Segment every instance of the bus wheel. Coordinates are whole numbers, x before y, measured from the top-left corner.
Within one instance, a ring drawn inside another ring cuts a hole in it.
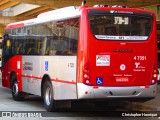
[[[43,88],[44,93],[43,96],[44,101],[44,105],[47,111],[52,112],[50,111],[55,111],[55,100],[53,98],[53,91],[51,83],[47,80],[48,81],[45,81]]]
[[[12,90],[12,96],[15,101],[19,101],[24,100],[24,96],[23,93],[18,91],[18,85],[16,77],[15,76],[11,79],[13,80],[11,88]]]

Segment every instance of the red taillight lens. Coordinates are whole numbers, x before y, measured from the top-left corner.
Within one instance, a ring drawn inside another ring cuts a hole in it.
[[[158,71],[159,70],[155,69],[153,71],[152,81],[151,79],[151,84],[153,84],[157,83],[158,77]]]
[[[90,78],[89,73],[90,75],[88,66],[85,66],[83,72],[83,79],[85,84],[90,84]]]

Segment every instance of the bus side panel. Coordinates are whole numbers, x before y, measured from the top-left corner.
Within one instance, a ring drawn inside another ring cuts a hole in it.
[[[16,56],[12,57],[3,65],[2,70],[2,86],[9,88],[11,87],[10,84],[11,84],[10,81],[11,73],[14,72],[16,73],[16,75],[18,82],[19,91],[22,91],[22,80],[21,76],[22,70],[22,57],[20,56]]]
[[[52,83],[54,93],[54,98],[55,100],[70,99],[75,99],[77,98],[76,85],[76,56],[38,56],[40,57],[34,56],[27,56],[23,57],[23,69],[24,67],[23,74],[23,91],[27,92],[28,93],[39,95],[41,95],[41,81],[44,75],[48,75],[49,76]]]
[[[42,67],[41,66],[41,57],[29,56],[24,56],[22,57],[23,63],[22,80],[23,92],[25,92],[37,95],[41,95],[41,78],[42,80],[41,71]]]
[[[43,60],[41,62],[42,65],[44,65],[43,69],[45,74],[48,74],[50,77],[52,81],[52,84],[54,93],[54,98],[55,100],[70,99],[77,99],[76,82],[76,65],[77,57],[75,56],[51,56],[49,57],[43,57]]]

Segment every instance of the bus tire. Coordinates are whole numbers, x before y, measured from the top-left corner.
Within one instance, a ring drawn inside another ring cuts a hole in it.
[[[47,80],[47,82],[46,80],[43,86],[43,90],[44,92],[43,93],[44,105],[46,109],[48,112],[55,111],[55,107],[56,109],[55,104],[55,100],[53,98],[53,89],[50,81]]]
[[[18,91],[18,86],[17,79],[14,75],[12,78],[12,82],[11,86],[12,84],[11,88],[12,92],[12,96],[15,101],[19,101],[24,100],[24,96],[22,92]]]

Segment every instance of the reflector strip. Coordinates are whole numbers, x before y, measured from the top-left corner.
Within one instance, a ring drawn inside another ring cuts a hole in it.
[[[74,80],[70,81],[64,80],[55,79],[51,79],[51,81],[56,82],[64,83],[71,84],[76,84],[76,82],[72,81]],[[30,78],[34,78],[38,80],[41,80],[43,78],[41,77],[35,76],[31,75],[33,76],[29,75],[22,75],[22,77]]]
[[[6,28],[4,29],[8,30],[6,29],[16,28],[24,26],[24,23],[18,23],[20,24],[15,24],[6,26]]]

